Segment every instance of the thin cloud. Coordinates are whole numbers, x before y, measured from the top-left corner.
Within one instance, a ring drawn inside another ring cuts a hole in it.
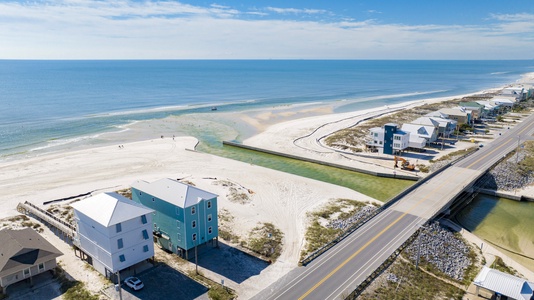
[[[268,7],[264,8],[268,11],[270,11],[275,12],[281,14],[306,14],[310,15],[319,14],[325,14],[329,12],[325,10],[315,9],[307,9],[287,8]]]
[[[418,25],[396,24],[386,24],[377,20],[356,20],[339,17],[323,10],[289,8],[254,8],[240,10],[214,3],[205,7],[184,4],[172,1],[113,1],[59,0],[40,2],[0,2],[0,58],[87,59],[93,58],[122,59],[128,58],[161,59],[201,59],[205,58],[218,59],[242,58],[247,59],[276,58],[315,59],[374,59],[387,58],[410,59],[484,59],[531,58],[532,54],[534,30],[533,14],[490,15],[492,22],[470,26],[424,24]],[[303,16],[329,16],[328,20],[318,20],[313,17],[302,20]]]

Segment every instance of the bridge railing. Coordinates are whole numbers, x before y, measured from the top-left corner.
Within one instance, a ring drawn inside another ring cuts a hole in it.
[[[301,265],[306,265],[341,241],[365,224],[371,220],[377,215],[388,208],[402,198],[414,190],[452,165],[461,160],[475,153],[478,149],[474,151],[466,154],[448,163],[432,173],[418,181],[414,184],[407,188],[397,195],[393,197],[383,205],[372,213],[358,222],[354,224],[336,238],[324,245],[307,256],[298,263]]]

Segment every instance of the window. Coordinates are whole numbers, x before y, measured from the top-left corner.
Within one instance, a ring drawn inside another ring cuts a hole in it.
[[[30,268],[28,268],[24,270],[24,276],[31,274],[30,273]]]
[[[212,233],[212,229],[211,225],[208,229],[208,233],[211,234]]]
[[[378,137],[378,133],[374,133],[374,137]]]
[[[195,206],[194,206],[192,207],[191,208],[191,214],[193,214],[193,216],[196,212]]]
[[[207,204],[207,208],[211,208],[212,205],[210,200],[209,202],[208,200]]]
[[[120,255],[119,258],[120,262],[124,262],[125,260],[125,256],[124,255]]]
[[[192,222],[192,228],[196,228],[196,222],[194,219]]]
[[[207,219],[208,222],[211,222],[212,220],[212,214],[208,214]]]
[[[122,238],[121,238],[117,240],[118,248],[119,249],[123,248],[123,242]]]
[[[196,233],[192,235],[192,240],[195,241],[196,241],[197,237],[197,234]]]
[[[143,248],[143,252],[148,252],[149,250],[149,246],[148,245],[144,245]]]
[[[142,194],[142,192],[139,192],[140,197]]]
[[[141,218],[142,224],[146,224],[147,222],[147,220],[146,215],[142,215]]]
[[[144,239],[147,240],[149,238],[147,230],[143,230],[142,233]]]
[[[155,198],[153,196],[152,198],[152,202],[155,202]]]
[[[122,228],[121,223],[117,223],[116,226],[116,232],[118,233],[122,231]]]
[[[39,272],[43,271],[45,266],[44,267],[44,263],[40,263],[38,266],[38,268]]]
[[[401,140],[401,137],[399,136],[394,136],[394,139],[397,140]]]

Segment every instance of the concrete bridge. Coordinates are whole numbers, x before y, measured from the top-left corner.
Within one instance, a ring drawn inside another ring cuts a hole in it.
[[[425,223],[448,209],[460,194],[471,189],[474,183],[493,166],[512,151],[519,147],[521,141],[530,140],[534,132],[534,114],[475,153],[449,167],[421,184],[316,259],[305,266],[296,269],[257,295],[253,299],[342,299],[348,296],[380,266]]]

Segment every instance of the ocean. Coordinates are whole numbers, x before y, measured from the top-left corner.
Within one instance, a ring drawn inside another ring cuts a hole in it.
[[[534,61],[434,61],[358,60],[104,60],[98,61],[0,60],[0,160],[24,157],[57,150],[73,148],[83,144],[97,144],[102,135],[122,131],[128,123],[194,114],[206,114],[205,119],[214,113],[266,108],[277,106],[316,103],[338,103],[335,112],[358,110],[420,99],[459,95],[502,86],[517,81],[523,73],[534,72]],[[198,130],[190,134],[199,134]],[[197,136],[202,142],[203,136]]]

